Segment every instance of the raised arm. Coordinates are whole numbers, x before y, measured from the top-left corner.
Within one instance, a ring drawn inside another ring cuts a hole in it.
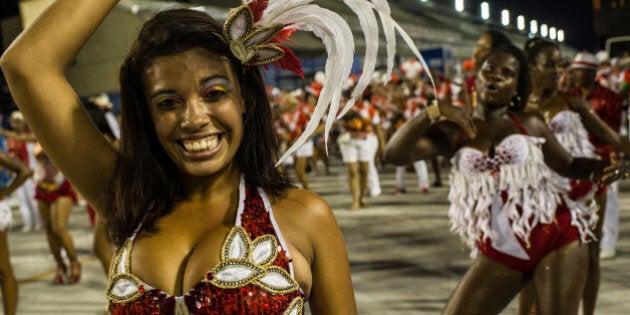
[[[5,75],[11,92],[16,103],[23,114],[32,131],[52,160],[62,172],[91,204],[98,206],[98,198],[105,180],[110,177],[116,158],[116,151],[100,134],[83,108],[74,90],[64,76],[65,70],[91,35],[118,1],[114,0],[58,0],[45,10],[39,18],[17,38],[0,59],[0,65]]]
[[[0,165],[15,173],[15,175],[12,182],[0,191],[0,200],[5,198],[9,194],[22,185],[29,177],[33,175],[33,171],[26,165],[20,161],[13,158],[4,152],[0,151]]]
[[[572,101],[574,109],[579,113],[588,132],[592,134],[600,140],[607,143],[617,151],[623,152],[626,156],[630,156],[630,142],[627,138],[620,135],[618,131],[613,130],[609,125],[596,114],[587,101],[579,97],[574,97]],[[620,104],[618,108],[622,108]]]
[[[14,131],[1,128],[0,129],[0,135],[2,135],[6,137],[11,138],[22,141],[30,142],[34,143],[38,141],[37,140],[35,136],[31,134],[19,134]]]
[[[542,119],[536,115],[527,115],[527,117],[522,119],[526,124],[528,131],[534,135],[546,139],[542,147],[545,162],[549,167],[562,176],[576,179],[589,180],[600,180],[605,173],[607,168],[611,162],[588,158],[573,157],[564,149]]]
[[[384,157],[385,161],[397,165],[405,165],[416,161],[430,158],[440,154],[449,155],[453,150],[453,145],[458,135],[462,129],[469,138],[474,138],[476,131],[469,114],[464,109],[450,105],[446,102],[441,102],[439,106],[439,111],[443,120],[436,123],[432,123],[427,114],[426,110],[405,122],[392,136],[389,140],[385,148]]]

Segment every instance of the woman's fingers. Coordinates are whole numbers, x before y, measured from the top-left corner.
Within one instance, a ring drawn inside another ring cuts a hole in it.
[[[475,125],[470,116],[466,115],[467,116],[463,118],[464,122],[460,127],[464,130],[468,138],[473,139],[476,137],[477,130]]]
[[[441,108],[442,114],[444,118],[453,122],[457,124],[465,133],[468,138],[473,139],[476,137],[477,130],[471,116],[467,113],[465,109],[451,105],[447,104],[442,104]]]
[[[601,178],[602,182],[607,185],[612,183],[618,180],[625,179],[630,177],[630,164],[627,160],[623,159],[619,159],[613,164],[605,168],[604,167],[603,175]]]

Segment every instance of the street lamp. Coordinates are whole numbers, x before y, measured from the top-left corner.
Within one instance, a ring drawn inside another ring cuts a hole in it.
[[[564,42],[564,31],[562,30],[558,30],[557,33],[557,40],[560,42]]]
[[[525,29],[525,19],[523,15],[519,15],[518,17],[517,15],[517,28],[522,31],[523,30]]]
[[[550,27],[549,32],[549,38],[553,40],[557,39],[556,38],[556,28],[554,27]]]
[[[485,20],[488,20],[490,16],[490,11],[488,2],[483,2],[480,4],[481,12],[481,18]]]
[[[540,27],[540,35],[543,37],[547,37],[548,35],[548,26],[546,24],[542,24]]]
[[[455,10],[458,12],[463,12],[464,10],[464,0],[455,0]]]
[[[538,33],[538,25],[536,20],[531,20],[530,23],[530,33],[535,35],[536,34]]]
[[[511,23],[510,22],[509,10],[502,10],[501,13],[501,21],[504,26],[507,26]]]

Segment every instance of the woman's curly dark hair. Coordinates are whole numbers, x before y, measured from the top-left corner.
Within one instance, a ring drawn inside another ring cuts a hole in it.
[[[145,23],[122,65],[120,73],[121,107],[121,126],[120,157],[116,164],[113,176],[105,188],[103,199],[105,218],[110,239],[119,246],[133,233],[147,213],[151,212],[142,228],[152,232],[156,232],[155,221],[171,211],[175,202],[184,198],[183,184],[178,181],[177,169],[158,141],[141,80],[143,72],[159,57],[177,54],[193,48],[203,48],[210,52],[227,57],[240,85],[241,95],[246,105],[246,112],[243,116],[245,135],[235,158],[248,183],[261,187],[272,196],[281,196],[291,185],[290,180],[274,166],[277,160],[278,142],[274,132],[270,107],[261,73],[257,67],[245,69],[239,60],[232,55],[229,47],[222,37],[222,25],[205,13],[187,9],[174,9],[158,13]]]
[[[559,45],[550,41],[544,39],[539,37],[535,37],[530,39],[525,43],[524,47],[524,51],[526,55],[527,59],[530,64],[535,64],[535,59],[539,52],[543,49],[548,47],[552,47],[560,49]]]

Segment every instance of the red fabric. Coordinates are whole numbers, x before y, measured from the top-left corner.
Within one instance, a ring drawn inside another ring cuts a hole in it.
[[[268,6],[268,0],[257,0],[249,3],[249,6],[252,11],[254,17],[254,21],[259,21],[262,17],[264,11]]]
[[[595,184],[593,182],[581,180],[572,180],[570,181],[571,189],[568,195],[572,200],[577,200],[587,195],[592,189]]]
[[[619,96],[614,92],[596,83],[595,87],[591,93],[585,97],[599,117],[609,125],[615,132],[619,132],[621,124],[622,108],[622,102]],[[590,140],[596,148],[596,153],[603,159],[609,159],[610,154],[615,150],[604,141],[592,136],[588,136]],[[574,94],[582,96],[580,89],[573,90]]]
[[[527,130],[520,121],[514,114],[510,113],[509,114],[509,115],[511,119],[517,127],[521,133],[521,134],[530,136]]]
[[[94,226],[95,223],[95,219],[96,213],[94,209],[91,205],[87,204],[86,206],[86,210],[88,214],[91,225],[92,226]]]
[[[291,49],[281,45],[275,45],[283,50],[285,54],[282,58],[275,62],[273,64],[281,69],[283,69],[291,71],[297,75],[304,80],[304,74],[300,60],[296,56]]]
[[[291,143],[294,141],[302,134],[310,120],[311,114],[311,110],[308,105],[304,103],[300,103],[293,113],[286,113],[280,116],[280,125],[282,126],[289,136],[289,142]]]
[[[474,60],[471,58],[467,59],[465,59],[462,63],[462,69],[465,71],[473,71],[474,69]]]
[[[483,242],[479,242],[477,246],[481,253],[493,260],[498,262],[508,267],[521,272],[533,272],[537,265],[544,257],[555,250],[580,239],[579,232],[577,228],[571,225],[571,214],[566,205],[562,204],[557,210],[554,222],[547,224],[539,224],[531,231],[530,238],[530,247],[522,239],[518,239],[531,260],[523,260],[498,251],[491,246],[490,240]]]
[[[465,78],[465,83],[467,90],[470,95],[475,91],[475,75],[471,75]]]
[[[543,258],[553,251],[572,242],[580,239],[580,235],[578,229],[571,225],[572,219],[571,213],[564,203],[560,203],[555,212],[555,220],[548,224],[538,224],[532,230],[529,236],[529,246],[525,240],[516,237],[518,241],[530,258],[529,260],[524,260],[499,251],[492,247],[491,240],[476,243],[479,251],[491,259],[496,261],[510,268],[523,272],[532,272]],[[523,135],[530,135],[525,128],[515,115],[510,112],[510,117]],[[507,199],[507,192],[502,192],[501,195],[504,203]],[[517,206],[518,211],[522,212],[521,208]]]
[[[8,137],[7,140],[8,151],[9,155],[21,161],[26,165],[29,165],[29,158],[27,148],[27,142]]]
[[[61,185],[52,188],[51,184],[41,182],[37,183],[35,195],[35,199],[49,203],[53,203],[55,201],[60,197],[66,196],[71,198],[75,203],[77,200],[77,196],[70,183],[68,180],[64,180]]]

